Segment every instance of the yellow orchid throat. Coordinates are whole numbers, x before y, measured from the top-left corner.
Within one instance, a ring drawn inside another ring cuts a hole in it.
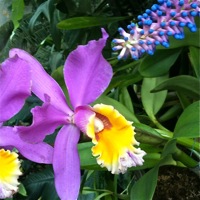
[[[20,161],[18,160],[18,156],[15,152],[11,152],[8,150],[0,149],[0,199],[11,197],[16,191],[17,193],[19,183],[18,180],[19,175],[21,175],[22,174],[19,168],[20,168]]]
[[[97,163],[103,167],[105,167],[114,174],[123,173],[130,167],[138,165],[142,165],[144,161],[142,157],[147,154],[139,148],[137,149],[133,146],[140,144],[134,139],[135,132],[131,122],[128,121],[112,106],[101,104],[97,104],[91,109],[96,113],[90,117],[89,122],[86,129],[86,133],[92,140],[95,145],[92,149],[93,156],[97,156]]]

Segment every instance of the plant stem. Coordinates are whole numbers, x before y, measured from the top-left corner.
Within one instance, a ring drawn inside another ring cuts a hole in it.
[[[176,154],[175,152],[173,155],[173,156],[176,160],[180,161],[186,166],[189,168],[192,168],[197,166],[198,162],[193,159],[184,152],[177,148]]]

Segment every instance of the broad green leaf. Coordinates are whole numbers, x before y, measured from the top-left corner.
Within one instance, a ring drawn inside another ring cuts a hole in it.
[[[123,115],[127,120],[135,122],[139,122],[137,118],[134,114],[134,113],[128,110],[124,105],[117,101],[107,96],[101,95],[93,104],[93,105],[99,103],[107,104],[108,105],[112,105],[115,109],[119,111],[119,113]]]
[[[186,95],[187,96],[191,97],[195,99],[199,99],[200,95],[200,80],[194,77],[187,75],[182,75],[178,76],[175,77],[171,78],[170,78],[167,80],[165,80],[161,83],[156,86],[152,91],[152,92],[156,92],[166,90],[174,90]]]
[[[23,16],[24,12],[24,0],[12,0],[12,13],[11,18],[14,24],[14,29],[18,28],[19,24],[19,20],[21,20]]]
[[[179,118],[175,127],[174,134],[174,138],[185,137],[191,138],[198,137],[199,137],[200,125],[199,113],[200,111],[200,101],[198,101],[191,104],[191,105],[186,108]]]
[[[69,30],[85,28],[97,26],[101,26],[105,25],[109,23],[115,22],[127,19],[128,17],[106,17],[102,16],[94,17],[89,17],[85,16],[87,17],[76,17],[67,19],[62,21],[57,24],[57,27],[60,29]]]
[[[51,200],[49,199],[55,200],[59,200],[59,199],[56,192],[54,184],[54,178],[53,169],[52,171],[51,167],[40,172],[30,174],[27,178],[23,183],[26,189],[28,198],[34,200],[41,198],[41,199],[46,200]]]
[[[141,92],[142,102],[145,110],[149,117],[154,121],[155,117],[154,117],[157,112],[159,111],[163,104],[165,100],[167,93],[167,91],[164,91],[155,93],[151,93],[151,90],[155,88],[159,83],[167,79],[167,76],[161,76],[163,77],[151,78],[144,78],[143,80]]]
[[[131,190],[130,197],[130,199],[135,200],[149,200],[153,198],[154,193],[157,183],[158,171],[160,166],[171,164],[175,164],[177,163],[173,160],[171,155],[168,155],[159,162],[155,167],[150,170],[136,182],[133,186]]]
[[[134,113],[133,107],[132,103],[131,98],[128,91],[126,87],[123,87],[120,91],[119,97],[119,101],[128,108],[128,110]]]
[[[189,51],[189,57],[191,62],[196,75],[199,79],[200,76],[200,57],[199,59],[200,52],[200,48],[194,47],[195,46],[190,46],[189,49],[190,53]]]
[[[80,158],[81,168],[84,169],[102,169],[97,163],[96,158],[92,155],[92,151],[91,150],[92,146],[93,146],[95,145],[91,142],[84,142],[86,143],[82,143],[78,144],[78,149]]]
[[[173,64],[174,64],[181,52],[181,48],[176,48],[178,49],[170,49],[160,50],[156,50],[154,55],[152,56],[146,56],[142,61],[139,70],[140,74],[145,77],[155,77],[164,75],[169,72],[169,70]]]

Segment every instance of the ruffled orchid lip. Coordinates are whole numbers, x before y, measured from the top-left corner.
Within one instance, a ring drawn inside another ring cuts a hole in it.
[[[138,165],[142,165],[144,161],[142,157],[146,154],[144,151],[135,148],[134,145],[139,145],[139,143],[135,140],[134,135],[135,134],[134,129],[132,126],[132,122],[127,121],[114,107],[102,104],[98,104],[92,107],[84,106],[78,107],[75,113],[75,123],[86,135],[92,139],[92,142],[96,145],[92,149],[93,156],[97,157],[97,163],[103,167],[105,167],[114,174],[123,173],[130,167]]]
[[[132,122],[127,121],[118,111],[114,109],[114,107],[102,104],[98,104],[93,107],[93,109],[95,112],[98,119],[102,120],[103,124],[105,124],[104,128],[100,132],[96,132],[93,141],[95,145],[92,149],[93,156],[97,156],[97,161],[102,167],[106,167],[112,174],[125,173],[128,168],[138,165],[142,165],[144,161],[142,157],[146,154],[144,151],[135,148],[134,146],[139,144],[134,137],[135,133],[134,131],[134,127],[132,127]]]
[[[13,194],[17,192],[19,183],[17,180],[20,175],[22,174],[19,168],[20,168],[20,162],[18,159],[18,155],[14,152],[10,152],[9,150],[5,151],[4,149],[0,149],[0,164],[1,162],[0,169],[0,199],[9,198],[7,197],[12,197]]]

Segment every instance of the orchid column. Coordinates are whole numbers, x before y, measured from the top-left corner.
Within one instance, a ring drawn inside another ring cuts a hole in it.
[[[126,27],[129,29],[129,34],[122,28],[117,29],[122,37],[121,39],[114,39],[113,42],[115,46],[113,48],[114,51],[120,51],[120,54],[118,55],[118,59],[126,59],[129,55],[135,60],[139,59],[145,52],[150,55],[153,55],[157,45],[161,45],[168,48],[170,44],[167,37],[172,36],[177,40],[184,39],[184,27],[188,27],[191,32],[196,32],[197,28],[193,18],[200,15],[200,0],[158,0],[158,4],[155,4],[143,14],[138,16],[138,24],[132,23]]]
[[[108,35],[103,28],[102,33],[103,37],[97,41],[93,40],[86,45],[80,45],[74,51],[70,53],[64,65],[64,76],[70,99],[73,110],[70,109],[66,102],[64,94],[57,82],[50,76],[46,73],[40,63],[28,53],[19,49],[14,49],[10,51],[10,56],[16,55],[28,62],[32,70],[32,92],[43,101],[43,105],[35,107],[32,111],[33,115],[33,122],[31,126],[16,129],[20,132],[21,139],[29,142],[36,143],[43,141],[46,135],[53,133],[58,126],[62,126],[57,135],[54,146],[53,165],[55,176],[55,184],[58,195],[63,200],[74,200],[78,198],[80,183],[80,162],[77,147],[81,131],[91,138],[94,145],[92,148],[92,154],[97,157],[98,164],[106,168],[113,173],[117,174],[126,172],[127,168],[143,164],[143,157],[146,153],[139,148],[133,147],[140,144],[134,138],[135,132],[131,122],[127,121],[114,107],[108,105],[98,104],[92,107],[89,104],[93,102],[103,93],[110,82],[113,74],[110,64],[106,61],[102,55],[102,50],[105,46]]]

